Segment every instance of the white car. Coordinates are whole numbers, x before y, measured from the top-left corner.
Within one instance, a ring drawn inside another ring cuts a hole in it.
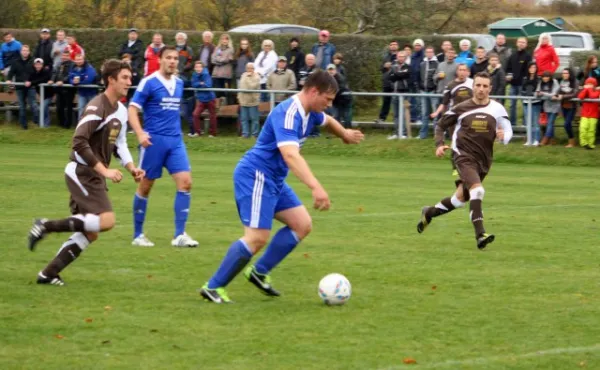
[[[578,32],[569,32],[561,31],[559,32],[552,32],[548,34],[552,37],[552,42],[560,61],[560,65],[555,74],[560,74],[564,68],[568,68],[570,64],[570,58],[571,52],[578,51],[591,51],[596,49],[592,35],[588,33]]]
[[[461,38],[469,38],[475,41],[476,45],[472,45],[472,51],[479,47],[483,47],[488,53],[494,47],[495,43],[495,37],[491,35],[487,34],[445,34],[444,37]]]

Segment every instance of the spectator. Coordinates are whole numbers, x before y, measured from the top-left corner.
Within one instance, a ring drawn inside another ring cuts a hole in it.
[[[406,44],[405,46],[404,44],[403,50],[404,50],[406,55],[406,59],[405,63],[410,66],[411,64],[412,52],[413,50],[410,44]]]
[[[456,77],[457,63],[455,62],[456,56],[455,49],[451,48],[446,50],[445,54],[444,61],[439,63],[437,70],[435,72],[435,78],[437,86],[436,93],[441,94],[443,93],[446,86],[453,81]],[[436,57],[439,62],[439,53]]]
[[[255,67],[255,71],[260,75],[261,79],[261,89],[266,91],[268,77],[276,68],[278,60],[278,56],[274,50],[274,43],[270,40],[267,39],[262,42],[262,51],[258,55],[256,59]],[[261,93],[261,101],[265,102],[269,101],[269,94],[265,93]]]
[[[204,31],[202,35],[203,39],[203,43],[199,49],[198,58],[208,70],[208,73],[212,75],[213,69],[213,65],[211,60],[215,47],[213,43],[213,39],[214,37],[212,31]]]
[[[434,94],[436,90],[436,83],[435,74],[439,63],[435,55],[433,47],[430,46],[425,49],[425,56],[421,64],[420,68],[419,89],[421,94]],[[424,139],[428,136],[430,114],[436,110],[439,99],[436,97],[421,97],[421,107],[422,125],[420,131],[420,138]]]
[[[420,73],[421,63],[424,57],[424,42],[420,39],[413,40],[413,49],[410,58],[411,76],[410,93],[416,93],[420,90],[419,87]],[[418,125],[422,125],[421,118],[421,98],[412,97],[410,98],[411,110],[411,121]]]
[[[253,51],[252,53],[251,45],[248,39],[244,37],[240,41],[240,46],[235,55],[234,58],[236,66],[236,73],[235,73],[237,81],[236,85],[239,89],[241,76],[246,72],[246,65],[249,63],[254,62],[255,57]]]
[[[57,115],[59,123],[62,127],[68,129],[71,127],[73,118],[73,102],[75,89],[62,87],[63,83],[68,83],[69,73],[72,67],[73,63],[71,60],[69,51],[65,48],[62,53],[61,58],[61,64],[53,70],[53,74],[49,83],[54,85],[53,89],[56,97],[56,101]]]
[[[28,79],[30,85],[30,89],[34,89],[34,93],[40,94],[40,84],[44,84],[48,82],[51,78],[51,72],[49,68],[45,67],[43,58],[36,58],[33,65],[34,69],[30,75]],[[52,100],[53,93],[52,89],[44,89],[44,101],[41,103],[44,110],[44,122],[40,123],[40,127],[49,127],[51,119],[50,120],[49,109]]]
[[[63,61],[63,52],[67,49],[68,45],[67,41],[65,39],[65,30],[58,30],[56,33],[56,40],[53,44],[52,48],[53,70],[57,69]]]
[[[471,76],[475,76],[477,73],[481,72],[485,72],[487,71],[489,62],[486,53],[485,48],[481,47],[478,47],[476,51],[476,58],[474,63],[472,64],[471,69]]]
[[[16,91],[19,104],[19,120],[20,124],[23,129],[28,129],[26,110],[28,104],[33,115],[34,121],[38,119],[39,115],[38,107],[36,99],[35,89],[30,88],[31,84],[29,79],[34,70],[29,45],[21,45],[20,57],[16,60],[11,61],[10,69],[7,78],[10,82],[14,77],[14,82],[25,84],[16,86]]]
[[[527,45],[527,40],[524,36],[517,39],[517,51],[511,54],[505,67],[507,81],[510,85],[509,96],[518,96],[521,89],[521,85],[528,72],[528,67],[532,59],[530,54],[526,51]],[[515,99],[511,99],[510,106],[510,120],[513,126],[517,124],[517,107],[518,101]]]
[[[267,90],[288,90],[293,91],[297,89],[296,79],[294,74],[292,70],[287,69],[287,58],[284,56],[280,56],[277,63],[277,67],[275,71],[269,75],[267,82]],[[275,100],[277,103],[282,101],[286,99],[286,94],[275,94]]]
[[[406,51],[399,51],[392,65],[389,73],[389,77],[392,84],[392,92],[397,93],[408,93],[410,88],[410,67],[406,62]],[[394,140],[400,138],[411,137],[410,110],[410,104],[409,99],[404,99],[404,121],[406,133],[406,137],[403,133],[399,133],[399,97],[394,96],[391,101],[394,117],[394,133],[388,137],[388,140]]]
[[[184,83],[184,88],[188,88],[191,87],[191,74],[193,67],[193,49],[187,45],[188,35],[182,32],[178,32],[175,37],[176,44],[176,48],[178,52],[178,68],[177,70],[178,76]],[[193,133],[193,114],[196,98],[195,100],[194,91],[184,90],[183,99],[180,109],[181,114],[186,120],[190,129],[190,133]]]
[[[79,54],[75,58],[74,64],[69,71],[69,83],[75,86],[94,84],[96,81],[96,70],[85,59],[83,55]],[[93,87],[78,87],[77,91],[78,97],[78,119],[82,117],[86,106],[97,94],[97,89]]]
[[[562,73],[562,78],[559,84],[558,99],[561,103],[562,114],[564,118],[564,127],[568,137],[568,143],[565,148],[571,148],[576,146],[572,127],[572,123],[577,109],[577,104],[570,100],[576,97],[579,90],[579,85],[575,75],[571,69],[565,68]]]
[[[487,71],[491,78],[492,88],[490,94],[492,96],[504,96],[506,92],[506,76],[504,70],[501,65],[499,56],[495,54],[488,54],[489,58],[489,63]]]
[[[550,144],[552,139],[554,139],[554,124],[560,109],[560,102],[558,99],[559,83],[552,77],[552,73],[549,71],[545,71],[542,75],[541,80],[536,91],[536,95],[543,101],[543,111],[548,115],[546,131],[540,145],[544,146]]]
[[[383,61],[381,67],[383,93],[391,93],[393,90],[392,82],[390,80],[390,75],[391,67],[397,56],[399,46],[398,41],[394,40],[389,43],[388,49],[383,58]],[[378,119],[375,120],[375,123],[380,123],[385,121],[389,113],[392,96],[384,96],[382,99],[382,105],[380,110]]]
[[[536,62],[538,69],[538,75],[541,76],[545,72],[550,72],[551,75],[555,73],[559,65],[559,59],[554,48],[552,44],[552,40],[550,35],[546,33],[542,33],[539,37],[539,42],[535,49],[534,54],[534,58]]]
[[[242,125],[242,137],[249,138],[251,133],[253,137],[258,137],[259,131],[259,93],[244,93],[240,92],[238,95],[238,100],[241,108],[240,113]],[[256,90],[260,89],[260,76],[255,71],[254,63],[251,62],[246,64],[246,72],[241,77],[239,85],[241,89]]]
[[[334,55],[336,51],[335,45],[329,42],[330,38],[330,33],[326,30],[321,30],[318,37],[320,42],[314,44],[311,51],[312,54],[315,55],[317,68],[325,70],[328,65],[332,63]]]
[[[344,59],[343,54],[339,53],[335,53],[333,59],[333,63],[336,67],[336,75],[338,74],[344,77],[347,82],[347,77],[345,68],[343,65],[343,61]]]
[[[453,49],[451,41],[447,40],[446,40],[442,42],[441,46],[442,52],[436,55],[436,57],[440,63],[444,62],[447,54],[450,49]]]
[[[40,58],[43,60],[44,68],[49,71],[52,69],[53,64],[52,51],[53,47],[53,43],[50,39],[50,31],[47,27],[41,30],[40,39],[33,55],[33,58],[36,59]]]
[[[131,83],[132,81],[132,86],[137,86],[140,82],[141,78],[140,77],[139,71],[132,68],[132,76]],[[126,63],[132,66],[133,60],[133,56],[130,54],[126,53],[121,56],[121,61]],[[128,106],[128,101],[132,98],[134,93],[135,93],[135,89],[131,88],[130,87],[127,97],[123,98],[122,102],[126,106]]]
[[[538,98],[536,93],[539,83],[539,78],[537,72],[537,66],[534,61],[529,62],[527,74],[523,78],[523,80],[520,86],[520,95],[528,97],[536,97],[532,100],[531,107],[532,142],[528,141],[523,145],[528,146],[539,146],[541,138],[540,132],[539,119],[542,108],[542,101]],[[528,111],[530,105],[524,101],[523,106],[523,113],[524,117],[523,122],[527,122]]]
[[[211,57],[211,61],[214,67],[212,72],[213,86],[216,88],[230,88],[233,72],[234,50],[233,49],[230,36],[227,34],[221,34],[219,41],[219,45],[215,48]],[[227,95],[223,92],[217,92],[215,96],[223,98]]]
[[[136,28],[131,28],[128,33],[128,40],[123,43],[120,48],[118,56],[121,60],[125,54],[129,54],[131,61],[131,67],[134,72],[139,73],[144,62],[144,47],[142,41],[138,37],[138,32]]]
[[[488,53],[488,59],[491,54],[496,54],[499,58],[499,62],[502,68],[506,69],[508,61],[512,53],[512,49],[506,46],[506,38],[504,34],[500,33],[496,35],[496,43],[492,49]]]
[[[582,102],[581,118],[579,134],[580,138],[580,145],[587,149],[595,149],[596,130],[599,114],[599,108],[600,104],[596,102]],[[596,79],[592,77],[588,77],[585,81],[582,91],[578,94],[578,99],[600,99],[600,93],[597,89],[597,84]]]
[[[471,41],[467,39],[464,39],[459,42],[460,51],[456,59],[456,64],[466,64],[469,69],[471,68],[475,61],[475,57],[471,51],[470,52],[471,46]]]
[[[75,61],[76,56],[79,55],[85,56],[85,54],[84,50],[77,42],[75,35],[70,34],[72,35],[67,36],[67,49],[69,50],[71,61]]]
[[[21,52],[22,44],[14,38],[11,32],[6,32],[3,36],[4,43],[0,46],[0,68],[3,72],[4,76],[8,76],[10,68],[13,62],[20,60],[22,55]]]
[[[305,66],[300,70],[299,75],[300,77],[298,81],[298,90],[301,90],[304,85],[305,82],[309,75],[311,75],[317,68],[315,62],[316,60],[314,55],[312,54],[307,54],[305,58]]]
[[[584,80],[590,77],[595,78],[597,82],[597,86],[600,86],[600,69],[598,65],[598,60],[597,56],[593,55],[591,55],[587,57],[586,65],[583,72],[584,76],[583,80]]]
[[[191,132],[188,136],[193,137],[204,134],[202,125],[201,124],[201,114],[207,109],[209,113],[209,120],[210,124],[209,129],[209,137],[215,137],[217,134],[216,99],[215,93],[211,91],[196,91],[196,105],[193,113],[194,123],[194,128],[195,132]],[[212,88],[212,79],[208,70],[201,61],[196,61],[194,65],[194,71],[192,75],[192,87],[197,88]]]
[[[304,67],[305,63],[305,55],[299,47],[299,40],[296,36],[290,39],[289,46],[289,50],[285,53],[288,63],[288,68],[294,72],[297,82],[299,80],[299,76],[300,70]]]
[[[160,64],[159,65],[160,60],[159,55],[160,50],[164,47],[162,35],[159,33],[155,33],[152,38],[152,42],[146,49],[144,56],[145,61],[144,70],[144,77],[148,76],[159,70]]]
[[[328,73],[333,76],[337,83],[338,89],[331,108],[332,116],[346,128],[351,128],[352,124],[350,115],[351,111],[352,99],[351,95],[347,95],[350,91],[346,82],[346,77],[337,72],[336,64],[330,64],[327,68]]]

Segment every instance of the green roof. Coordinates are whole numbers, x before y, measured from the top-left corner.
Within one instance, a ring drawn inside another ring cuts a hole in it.
[[[517,28],[521,28],[527,25],[538,21],[542,21],[548,23],[549,25],[556,26],[554,24],[542,18],[506,18],[496,22],[489,25],[488,26],[489,29],[496,28],[506,29]],[[561,27],[555,26],[559,28]]]

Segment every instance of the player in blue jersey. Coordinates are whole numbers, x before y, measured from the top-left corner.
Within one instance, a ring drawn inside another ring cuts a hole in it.
[[[330,206],[329,196],[312,172],[304,158],[300,154],[300,148],[315,126],[324,126],[348,144],[358,144],[365,136],[359,131],[345,128],[333,118],[323,113],[332,103],[337,91],[337,84],[334,78],[324,71],[317,71],[308,78],[301,92],[278,105],[269,115],[255,145],[242,158],[233,172],[234,190],[239,216],[244,226],[244,236],[232,244],[215,274],[199,291],[203,298],[216,303],[231,303],[224,289],[233,278],[246,267],[252,257],[266,245],[270,235],[273,219],[277,219],[286,225],[275,234],[262,257],[245,271],[246,278],[268,296],[280,296],[271,285],[269,273],[311,232],[312,222],[309,213],[285,180],[289,170],[312,191],[315,210],[327,210]]]
[[[128,111],[129,123],[136,134],[140,144],[139,167],[146,171],[146,175],[139,185],[133,201],[134,225],[133,245],[138,246],[150,247],[155,245],[143,234],[143,228],[149,195],[155,180],[162,176],[163,167],[165,167],[174,180],[177,188],[174,205],[175,217],[175,232],[171,245],[178,247],[197,247],[198,243],[185,233],[185,227],[189,213],[191,198],[190,193],[192,180],[191,175],[191,170],[181,130],[180,107],[183,96],[183,82],[175,76],[178,64],[178,52],[175,47],[166,46],[159,51],[160,70],[142,79],[130,103]],[[138,114],[139,110],[143,110],[144,120],[144,126],[142,129]]]

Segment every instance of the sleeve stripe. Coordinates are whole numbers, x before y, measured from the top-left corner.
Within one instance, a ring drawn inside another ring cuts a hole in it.
[[[286,113],[284,124],[284,128],[286,129],[293,130],[294,128],[294,121],[295,115],[298,109],[295,102],[293,102],[287,110]]]
[[[298,147],[300,146],[298,142],[294,141],[284,141],[277,143],[277,145],[278,149],[279,147],[288,146],[292,145]]]
[[[90,115],[85,116],[81,119],[77,125],[77,127],[78,127],[88,122],[96,120],[102,120],[102,118],[96,115],[94,115],[90,114]]]
[[[137,103],[133,101],[129,101],[131,102],[129,104],[134,106],[140,110],[142,110],[142,107]]]
[[[323,127],[325,127],[328,121],[327,120],[327,114],[323,113],[321,113],[323,116],[322,122],[319,124]]]

